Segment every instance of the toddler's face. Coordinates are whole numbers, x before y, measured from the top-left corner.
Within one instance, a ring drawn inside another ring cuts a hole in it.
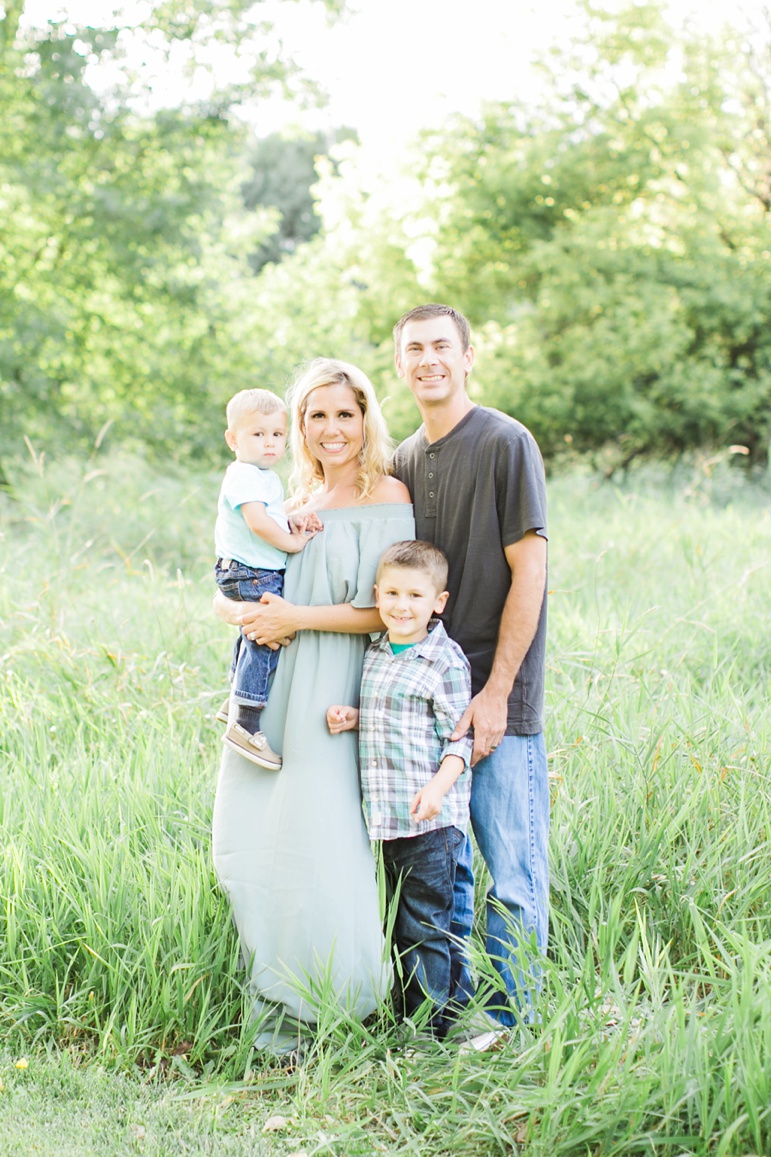
[[[240,419],[234,428],[226,431],[226,441],[235,454],[238,461],[264,468],[271,468],[280,461],[286,451],[287,425],[287,417],[284,412],[276,411],[270,414],[254,413],[246,415]]]

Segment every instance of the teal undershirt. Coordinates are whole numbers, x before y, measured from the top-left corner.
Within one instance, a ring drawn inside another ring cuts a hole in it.
[[[390,643],[391,649],[394,654],[398,654],[403,652],[418,644],[416,643],[412,643],[400,644]]]

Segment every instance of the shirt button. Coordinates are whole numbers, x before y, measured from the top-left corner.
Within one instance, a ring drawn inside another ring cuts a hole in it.
[[[433,498],[434,496],[434,492],[429,492],[429,498]]]
[[[429,479],[432,479],[434,476],[433,472],[430,472],[428,475]]]
[[[433,459],[436,457],[435,453],[431,452],[429,455],[430,458]]]

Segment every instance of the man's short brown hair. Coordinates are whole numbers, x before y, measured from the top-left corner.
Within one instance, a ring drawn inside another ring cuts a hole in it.
[[[376,583],[380,582],[382,571],[387,567],[394,567],[419,570],[428,574],[436,584],[437,594],[445,591],[448,577],[448,560],[442,551],[431,543],[421,540],[403,540],[388,547],[379,560],[376,577]]]
[[[468,321],[464,315],[450,306],[438,303],[429,303],[415,308],[406,313],[394,326],[393,333],[396,354],[400,354],[400,345],[402,333],[406,324],[411,321],[422,321],[437,317],[446,316],[450,317],[455,325],[460,337],[463,353],[470,347],[470,327]]]

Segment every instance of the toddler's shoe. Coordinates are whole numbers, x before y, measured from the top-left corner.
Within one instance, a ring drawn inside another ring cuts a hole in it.
[[[227,746],[255,764],[270,770],[280,770],[282,766],[282,759],[270,748],[266,736],[260,731],[252,734],[235,721],[228,728],[223,738],[223,743]]]
[[[224,701],[215,714],[215,720],[227,724],[229,717],[229,711],[230,697]]]

